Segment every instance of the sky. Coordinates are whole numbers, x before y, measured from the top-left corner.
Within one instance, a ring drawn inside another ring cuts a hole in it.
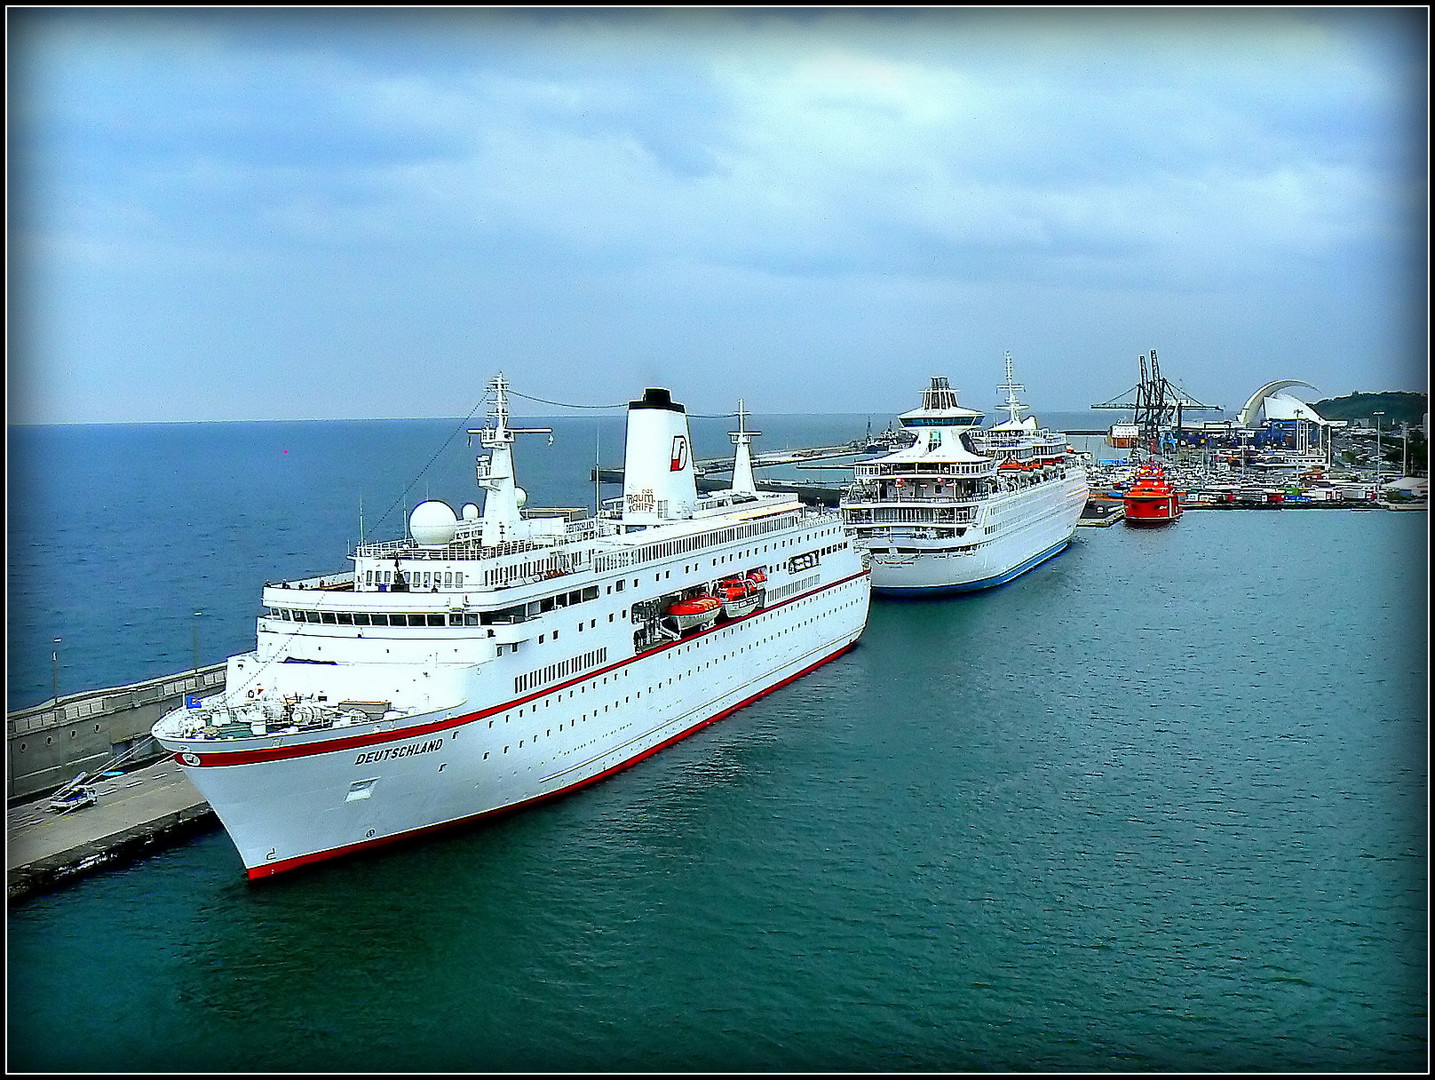
[[[7,421],[12,424],[466,416],[500,370],[520,394],[568,404],[614,404],[664,385],[694,412],[819,413],[895,413],[915,406],[930,375],[947,375],[965,405],[995,406],[1007,351],[1037,415],[1121,399],[1138,381],[1140,356],[1156,350],[1162,374],[1198,401],[1234,413],[1263,382],[1298,378],[1303,399],[1428,387],[1428,18],[1425,8],[997,9],[932,8],[8,9]]]

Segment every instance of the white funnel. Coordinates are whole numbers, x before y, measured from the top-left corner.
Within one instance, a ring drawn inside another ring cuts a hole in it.
[[[692,517],[697,495],[687,417],[683,406],[672,401],[669,390],[661,388],[647,388],[642,400],[630,401],[627,420],[624,474],[624,525],[643,526]]]

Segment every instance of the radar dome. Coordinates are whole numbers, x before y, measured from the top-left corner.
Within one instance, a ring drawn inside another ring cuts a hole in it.
[[[465,504],[462,508],[462,519],[465,521],[474,521],[478,519],[480,515],[479,507],[474,503],[470,502]]]
[[[514,490],[515,494],[516,506],[522,508],[526,505],[528,496],[526,491],[521,487],[515,486]]]
[[[410,532],[416,543],[425,546],[441,546],[449,543],[455,535],[457,524],[457,518],[452,508],[442,501],[430,500],[418,505],[410,516]]]

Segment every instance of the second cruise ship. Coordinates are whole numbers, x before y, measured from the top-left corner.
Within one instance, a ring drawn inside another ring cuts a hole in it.
[[[840,501],[844,523],[869,555],[873,590],[888,595],[917,595],[976,590],[1003,584],[1061,552],[1071,539],[1089,494],[1087,476],[1063,433],[1040,428],[1017,397],[1011,356],[1007,353],[1005,383],[1007,420],[982,428],[983,412],[960,406],[946,377],[933,377],[919,407],[898,417],[902,429],[915,435],[914,444],[854,466],[854,481]]]

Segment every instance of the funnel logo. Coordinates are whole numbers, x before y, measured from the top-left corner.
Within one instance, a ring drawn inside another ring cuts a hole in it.
[[[670,471],[681,471],[687,465],[687,438],[682,435],[675,435],[673,439],[670,462]]]

